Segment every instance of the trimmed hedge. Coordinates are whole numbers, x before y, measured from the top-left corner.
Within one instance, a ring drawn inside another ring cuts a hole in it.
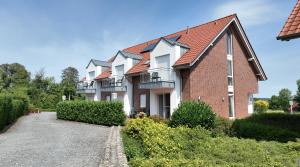
[[[249,122],[261,124],[284,129],[300,134],[300,114],[293,114],[293,115],[285,113],[265,113],[261,114],[254,114],[251,116],[244,119],[248,121],[250,121]]]
[[[123,111],[123,104],[120,102],[112,102],[102,101],[98,102],[92,101],[65,101],[57,104],[57,118],[60,119],[75,121],[88,123],[102,125],[109,125],[107,126],[116,125],[123,125],[125,121],[126,117],[124,112]]]
[[[284,129],[267,125],[265,125],[245,120],[235,120],[232,126],[232,132],[234,136],[239,137],[246,138],[250,138],[258,140],[265,140],[269,141],[272,140],[281,142],[296,141],[300,136],[300,135],[294,132]]]
[[[172,127],[175,127],[183,125],[193,128],[199,126],[203,127],[207,129],[211,129],[214,128],[215,118],[216,116],[211,107],[207,104],[203,102],[189,101],[185,101],[180,103],[179,107],[174,112],[171,117],[170,123],[168,124]]]
[[[29,102],[27,98],[25,97],[17,96],[6,94],[1,94],[0,97],[0,130],[1,130],[6,126],[12,123],[19,117],[25,114],[27,114],[28,110]]]

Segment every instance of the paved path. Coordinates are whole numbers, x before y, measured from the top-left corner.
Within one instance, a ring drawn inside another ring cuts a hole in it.
[[[2,134],[0,134],[0,167],[55,167],[59,166],[70,167],[99,167],[99,164],[105,162],[105,153],[110,151],[123,152],[116,147],[109,147],[113,149],[107,151],[108,145],[111,145],[108,139],[111,139],[113,135],[118,136],[119,132],[117,127],[109,127],[59,120],[56,119],[56,113],[44,112],[40,114],[29,114],[31,115],[21,117],[9,130]],[[110,156],[107,164],[116,164],[109,161],[113,160],[111,156],[116,154],[110,154]],[[119,138],[114,138],[117,143],[120,143]]]

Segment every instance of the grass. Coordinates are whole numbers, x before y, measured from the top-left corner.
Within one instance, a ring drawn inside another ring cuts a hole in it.
[[[156,123],[149,119],[135,119],[133,120],[129,120],[122,134],[125,152],[131,166],[135,167],[136,166],[182,166],[295,166],[296,161],[300,156],[300,141],[295,142],[281,143],[273,141],[258,141],[250,139],[239,139],[235,137],[222,136],[220,137],[211,137],[213,136],[211,132],[202,128],[193,128],[193,129],[185,127],[171,128],[163,123]]]

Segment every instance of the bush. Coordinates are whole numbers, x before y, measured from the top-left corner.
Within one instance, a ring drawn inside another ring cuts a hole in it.
[[[294,132],[283,129],[261,124],[255,123],[245,120],[235,120],[232,126],[232,130],[234,135],[237,137],[248,138],[252,138],[258,140],[265,140],[269,141],[272,140],[281,142],[296,141],[296,139],[300,137],[300,135]]]
[[[230,120],[225,118],[220,117],[216,117],[215,123],[215,127],[212,130],[213,137],[214,136],[222,136],[231,135],[231,128],[233,121]]]
[[[2,130],[5,126],[10,124],[14,122],[17,118],[27,113],[28,109],[28,102],[24,97],[20,96],[13,95],[7,94],[1,94],[0,97],[0,130]]]
[[[214,127],[215,115],[213,112],[211,107],[207,104],[203,102],[187,101],[185,102],[181,102],[181,103],[178,108],[174,112],[171,117],[170,124],[171,127],[176,127],[181,125],[185,125],[191,128],[193,128],[200,125],[201,126],[207,129],[210,129]]]
[[[159,123],[166,123],[167,125],[168,121],[168,120],[163,118],[158,115],[152,115],[147,118],[149,118],[153,120],[154,122]]]
[[[123,106],[121,102],[112,102],[102,101],[98,102],[92,101],[64,101],[66,102],[62,102],[58,103],[56,110],[57,110],[57,118],[67,120],[76,121],[94,124],[105,125],[111,126],[112,125],[123,125],[126,117],[125,118],[125,114],[123,111]]]
[[[293,114],[293,115],[285,113],[265,113],[263,114],[255,114],[249,117],[245,118],[246,121],[254,123],[266,125],[278,128],[284,129],[300,134],[300,115],[298,114]]]
[[[131,146],[135,145],[129,155],[129,164],[134,167],[139,166],[165,166],[169,167],[174,166],[243,166],[293,166],[295,163],[295,159],[300,156],[299,147],[300,149],[300,144],[293,142],[286,143],[270,142],[259,142],[249,139],[240,139],[233,137],[229,137],[225,136],[221,137],[211,137],[211,132],[201,127],[192,128],[182,127],[171,128],[165,125],[167,124],[156,123],[152,120],[148,118],[136,119],[129,120],[124,130],[126,137],[131,138],[133,142],[139,142],[137,143],[131,143]],[[128,143],[124,141],[125,149]]]
[[[268,110],[269,106],[269,103],[266,101],[262,100],[258,100],[256,101],[255,101],[254,105],[254,109],[255,113],[264,113]]]

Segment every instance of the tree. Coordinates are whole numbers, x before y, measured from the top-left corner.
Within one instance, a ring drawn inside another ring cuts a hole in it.
[[[298,103],[296,104],[300,104],[300,79],[298,80],[297,80],[296,84],[297,82],[297,90],[294,100]]]
[[[22,65],[18,63],[14,63],[12,64],[4,64],[0,65],[0,91],[4,89],[5,90],[18,87],[27,87],[30,81],[30,74],[23,65]]]
[[[61,84],[63,88],[64,94],[64,95],[68,96],[69,100],[70,100],[72,95],[75,95],[76,91],[76,86],[79,80],[79,73],[77,69],[73,67],[68,67],[63,70],[61,78],[62,78]]]
[[[292,98],[291,95],[292,94],[290,90],[286,88],[282,89],[281,89],[279,93],[278,100],[279,98],[279,103],[282,110],[287,111],[288,111],[289,107],[289,102],[291,99]]]
[[[279,101],[279,97],[275,95],[273,95],[270,100],[269,103],[269,108],[273,110],[280,110],[281,108]]]

